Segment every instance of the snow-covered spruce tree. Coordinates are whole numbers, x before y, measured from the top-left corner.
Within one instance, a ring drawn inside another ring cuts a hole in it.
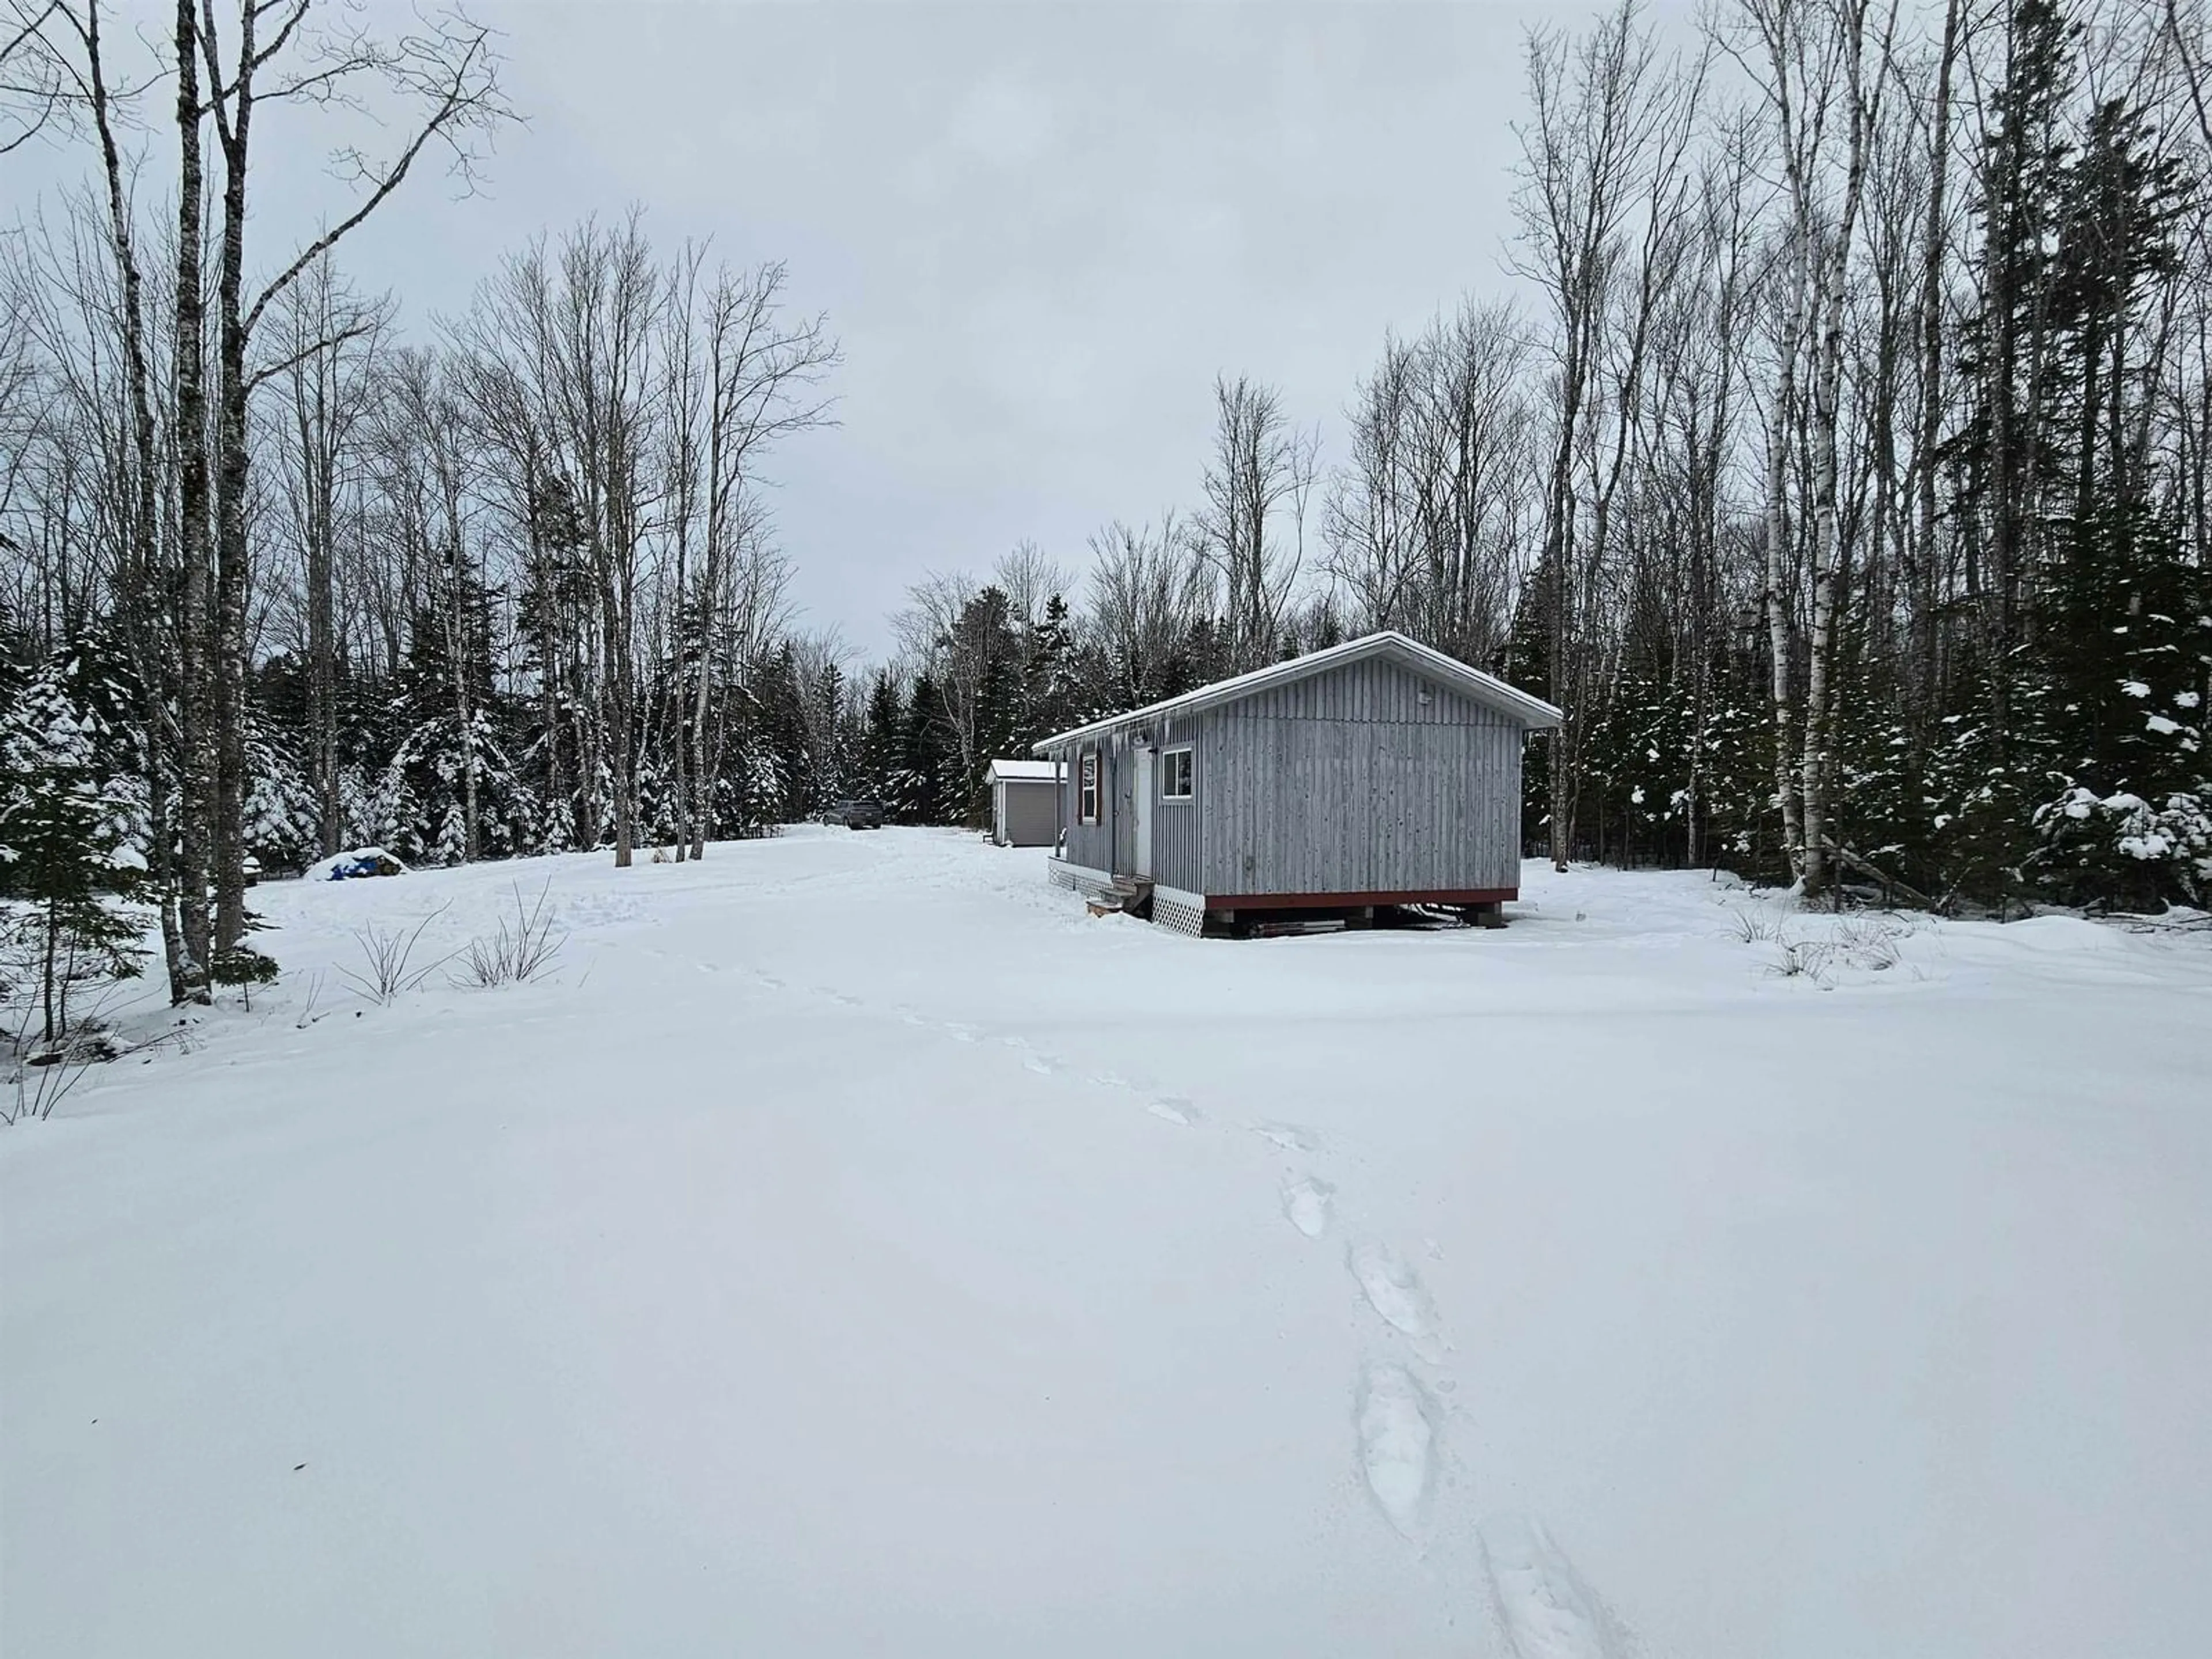
[[[2045,715],[2057,788],[2033,813],[2039,841],[2028,864],[2045,890],[2064,902],[2135,911],[2212,902],[2212,758],[2207,756],[2205,707],[2212,685],[2212,600],[2201,574],[2188,568],[2164,543],[2163,526],[2141,522],[2105,528],[2126,544],[2075,559],[2062,589],[2067,614],[2050,653],[2055,668]]]
[[[937,714],[939,702],[935,678],[926,670],[915,675],[902,718],[897,759],[884,801],[888,812],[899,823],[916,824],[943,823],[947,776],[957,777],[958,758]]]
[[[766,738],[756,730],[749,730],[732,738],[717,775],[708,821],[709,836],[722,838],[753,838],[767,834],[779,819],[777,809],[786,787],[778,761]]]
[[[1698,863],[1727,866],[1748,877],[1766,873],[1781,879],[1786,871],[1786,850],[1778,843],[1778,821],[1771,809],[1775,733],[1771,714],[1747,671],[1727,674],[1711,696],[1702,731],[1698,790],[1700,799]]]
[[[2142,111],[2119,99],[2100,105],[2087,120],[2079,152],[2064,169],[2046,317],[2051,325],[2057,489],[2041,617],[2031,655],[2039,752],[2057,774],[2042,790],[2029,868],[2045,892],[2073,903],[2139,910],[2202,897],[2212,872],[2212,849],[2203,830],[2212,772],[2203,749],[2212,586],[2133,433],[2156,393],[2154,373],[2135,343],[2153,327],[2154,296],[2176,276],[2181,261],[2173,222],[2191,184]]]
[[[444,568],[428,582],[429,599],[416,611],[405,664],[388,707],[389,729],[398,734],[374,787],[369,822],[380,843],[409,861],[453,864],[531,851],[543,830],[537,796],[510,756],[503,726],[504,705],[495,690],[490,649],[490,593],[471,569]]]
[[[878,672],[872,684],[862,720],[855,762],[858,790],[890,808],[895,792],[895,776],[900,763],[902,706],[897,684],[888,672]]]
[[[1673,828],[1688,784],[1689,707],[1653,669],[1626,668],[1617,676],[1586,732],[1584,798],[1577,815],[1582,836],[1590,838],[1599,858],[1626,866],[1647,862],[1673,863],[1681,859],[1683,848]]]
[[[377,828],[377,839],[404,860],[455,865],[478,858],[513,856],[529,850],[543,821],[537,799],[512,763],[492,726],[489,711],[476,709],[465,732],[451,709],[433,709],[410,729],[380,775],[373,793],[369,822]],[[471,819],[467,791],[472,774],[476,809]]]
[[[300,869],[312,862],[320,848],[322,797],[281,733],[256,711],[249,708],[245,749],[247,770],[246,842],[248,853],[265,869]]]
[[[1833,744],[1837,776],[1830,819],[1837,848],[1849,858],[1837,876],[1839,882],[1872,879],[1877,872],[1886,884],[1885,899],[1894,901],[1902,887],[1918,893],[1928,878],[1930,823],[1922,761],[1894,702],[1861,691],[1838,706]]]
[[[774,790],[763,814],[769,823],[803,821],[815,811],[817,763],[805,707],[805,692],[792,642],[787,640],[764,658],[750,676],[754,694],[754,720],[760,744],[773,768]]]
[[[2008,686],[2002,717],[1991,673],[1971,678],[1972,696],[1963,709],[1941,717],[1925,762],[1925,803],[1929,811],[1929,859],[1933,872],[1930,896],[1947,909],[1960,902],[1995,908],[2000,915],[2026,895],[2027,878],[2022,864],[2031,846],[2026,836],[2033,803],[2028,787],[2036,725],[2032,718],[2006,738],[2003,724],[2016,722],[2023,709],[2032,714],[2039,701],[2032,687]]]
[[[0,895],[21,907],[11,918],[33,976],[41,1040],[52,1045],[69,1031],[72,987],[134,976],[140,971],[147,924],[126,902],[139,892],[147,864],[132,836],[137,795],[121,762],[121,736],[80,696],[82,661],[72,654],[44,665],[13,699],[0,732]]]
[[[1977,397],[1954,451],[1981,581],[1993,599],[1976,652],[1981,682],[1967,730],[1982,752],[1954,784],[1980,842],[1955,879],[1965,890],[2027,891],[2073,904],[2139,908],[2190,896],[2201,886],[2190,843],[2205,773],[2202,748],[2203,647],[2191,635],[2207,605],[2199,542],[2183,529],[2188,491],[2175,489],[2148,436],[2160,402],[2167,311],[2184,264],[2177,222],[2193,192],[2185,155],[2130,94],[2086,100],[2088,33],[2076,9],[2053,0],[2016,0],[2008,11],[2006,75],[1993,94],[1998,118],[1984,146],[1981,305],[1962,329],[1962,367]]]
[[[813,810],[817,811],[836,800],[852,795],[855,759],[846,719],[848,689],[842,667],[835,659],[823,660],[812,677],[808,712],[814,734],[816,770],[813,781]]]
[[[1055,592],[1048,599],[1042,617],[1032,627],[1026,695],[1028,725],[1019,752],[1027,754],[1027,743],[1079,725],[1079,714],[1083,702],[1079,664],[1069,609],[1064,598]]]

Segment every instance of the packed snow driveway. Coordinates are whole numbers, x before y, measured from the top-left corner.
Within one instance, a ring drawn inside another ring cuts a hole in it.
[[[7,1656],[851,1655],[1736,1656],[2187,1655],[2212,1624],[2212,941],[2048,919],[2008,927],[1797,920],[1704,877],[1530,871],[1510,929],[1218,944],[1085,914],[1024,854],[943,833],[805,833],[623,872],[588,858],[258,890],[285,982],[189,1029],[185,1050],[102,1070],[49,1123],[0,1132],[0,1643]],[[491,932],[517,887],[547,896],[568,938],[550,979],[486,992],[435,974],[386,1006],[350,990],[362,930],[423,927],[423,961]]]

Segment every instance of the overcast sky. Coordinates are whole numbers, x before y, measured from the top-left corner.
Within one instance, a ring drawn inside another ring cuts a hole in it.
[[[1112,516],[1141,519],[1197,498],[1217,369],[1276,382],[1297,419],[1322,423],[1325,461],[1339,448],[1341,408],[1389,328],[1412,329],[1468,291],[1503,292],[1527,28],[1585,21],[1593,6],[1463,0],[1432,4],[763,5],[502,0],[471,8],[503,32],[507,92],[529,125],[502,137],[482,197],[457,204],[435,176],[419,179],[349,244],[342,262],[366,286],[394,289],[410,331],[461,307],[500,254],[538,230],[642,203],[657,246],[705,235],[730,260],[786,259],[794,302],[827,312],[845,347],[837,428],[799,438],[773,459],[775,510],[809,626],[834,626],[864,655],[888,648],[885,616],[925,570],[983,568],[1023,537],[1079,568],[1088,532]],[[269,179],[255,228],[259,262],[297,230],[289,178]]]

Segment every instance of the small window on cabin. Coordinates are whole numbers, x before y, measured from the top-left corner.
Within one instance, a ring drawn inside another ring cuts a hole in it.
[[[1079,769],[1079,822],[1087,824],[1095,824],[1099,821],[1098,757],[1094,751],[1081,757]]]
[[[1162,770],[1161,797],[1165,801],[1187,801],[1194,797],[1193,750],[1188,747],[1164,750],[1161,760]]]

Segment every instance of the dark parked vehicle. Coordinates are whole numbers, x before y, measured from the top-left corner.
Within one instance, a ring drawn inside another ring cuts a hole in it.
[[[884,811],[881,803],[872,799],[849,799],[836,803],[825,816],[825,822],[842,824],[851,830],[878,830],[884,826]]]

